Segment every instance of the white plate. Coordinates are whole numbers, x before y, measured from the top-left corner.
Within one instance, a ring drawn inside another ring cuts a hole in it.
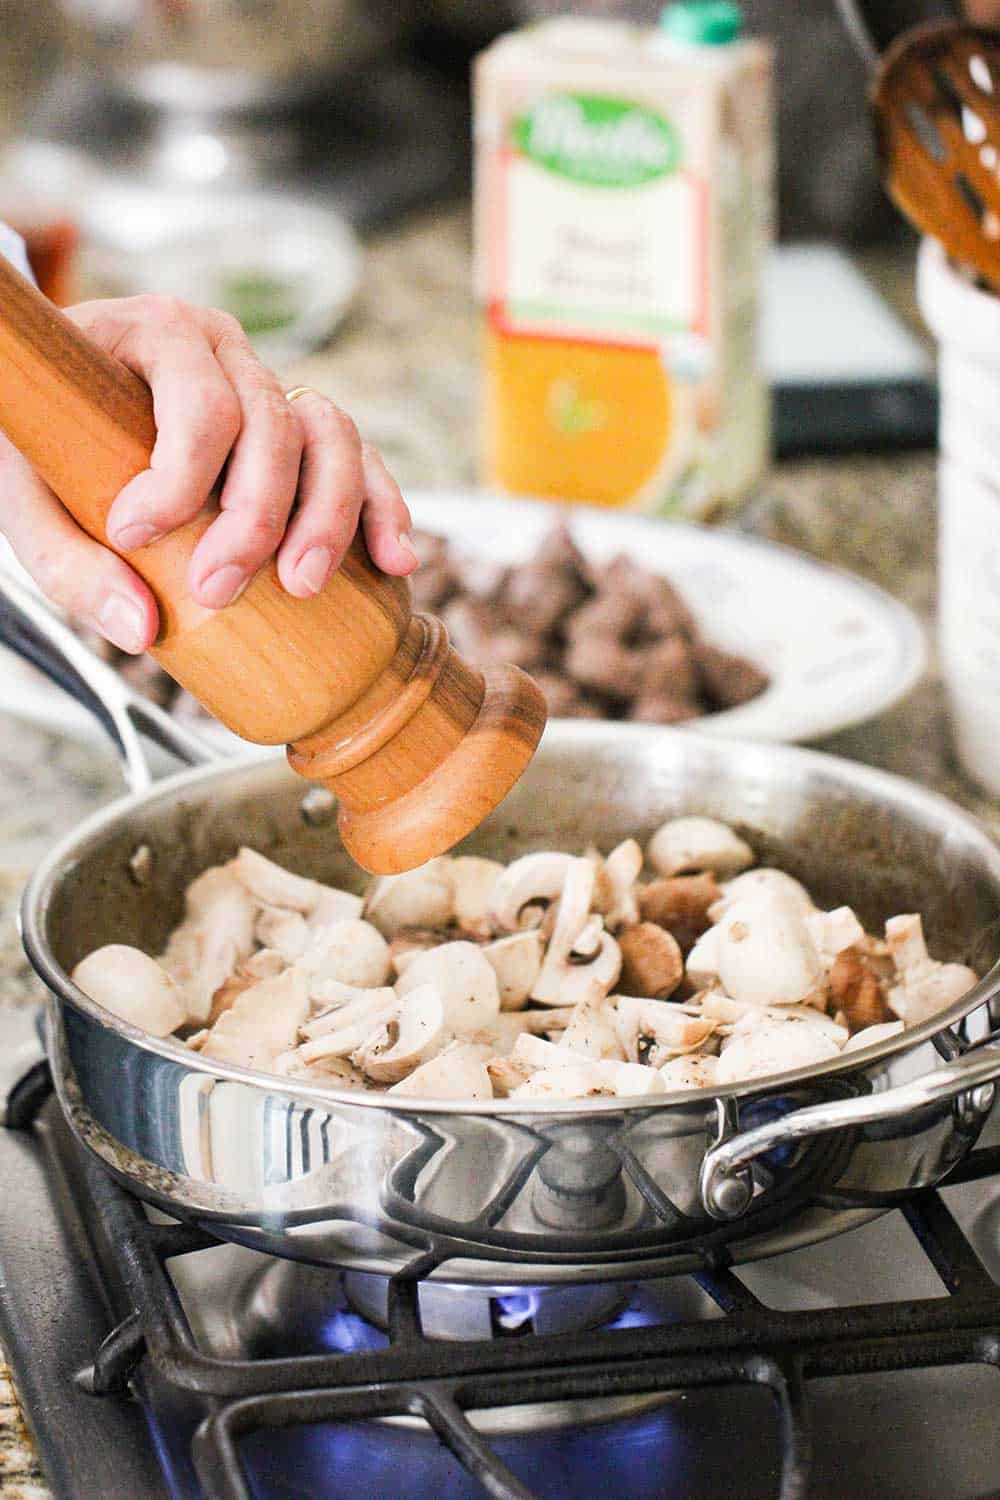
[[[526,560],[556,519],[568,521],[577,544],[593,560],[608,560],[621,552],[676,582],[711,642],[749,657],[770,673],[771,685],[751,703],[695,721],[695,727],[730,737],[791,742],[825,737],[882,713],[915,686],[925,666],[923,630],[911,611],[875,586],[785,548],[734,532],[670,521],[646,520],[585,507],[569,509],[541,502],[517,501],[469,489],[463,492],[413,492],[407,496],[416,527],[450,537],[462,551],[505,563]],[[0,673],[0,710],[75,736],[97,737],[101,732],[81,708],[17,660]],[[209,736],[221,748],[238,749],[243,743],[216,724]]]

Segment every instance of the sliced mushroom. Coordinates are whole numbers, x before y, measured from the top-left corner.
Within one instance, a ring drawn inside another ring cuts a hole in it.
[[[844,1052],[860,1050],[869,1046],[876,1045],[904,1031],[904,1024],[900,1019],[868,1026],[854,1033],[849,1039],[843,1048]]]
[[[710,1018],[690,1016],[679,1007],[660,1000],[620,995],[615,1000],[615,1028],[626,1057],[631,1062],[659,1068],[673,1056],[698,1049],[706,1044],[717,1024]]]
[[[356,1066],[345,1058],[335,1057],[326,1057],[314,1063],[307,1063],[302,1059],[300,1051],[296,1049],[282,1054],[274,1062],[274,1070],[278,1075],[340,1089],[364,1090],[368,1085],[364,1075]]]
[[[397,993],[402,997],[421,985],[432,984],[443,999],[445,1024],[451,1032],[469,1032],[487,1028],[501,1010],[497,976],[480,948],[469,942],[455,941],[421,954],[411,962],[396,983]]]
[[[341,1017],[339,1025],[307,1039],[296,1049],[304,1062],[312,1063],[328,1057],[352,1057],[398,1011],[398,997],[394,996],[381,1010],[366,1010],[364,1014],[353,1019]]]
[[[541,968],[544,950],[540,933],[529,930],[511,934],[485,945],[481,952],[495,972],[498,984],[501,1010],[518,1011],[526,1004]]]
[[[423,984],[415,987],[401,999],[397,1008],[353,1054],[352,1061],[374,1080],[384,1084],[398,1083],[443,1048],[453,1037],[446,1023],[444,1000],[433,984]]]
[[[364,904],[364,916],[390,941],[402,928],[432,928],[445,927],[453,915],[453,888],[451,874],[451,860],[446,856],[441,856],[402,874],[378,877],[371,883]]]
[[[802,915],[787,900],[772,900],[733,904],[716,928],[718,935],[715,949],[722,988],[735,1000],[760,1005],[805,1003],[823,989],[825,978],[822,963],[811,940]]]
[[[598,1059],[609,1058],[621,1061],[626,1060],[626,1054],[616,1031],[614,1006],[605,999],[592,999],[580,1003],[573,1008],[569,1022],[560,1038],[558,1045],[575,1054]]]
[[[307,949],[298,960],[298,966],[316,981],[331,979],[361,988],[373,988],[386,984],[391,969],[389,947],[385,939],[374,925],[362,919],[350,919],[330,924],[320,929]]]
[[[769,1007],[748,1005],[730,1027],[719,1027],[733,1036],[740,1035],[759,1027],[779,1023],[794,1025],[808,1025],[817,1029],[827,1037],[841,1050],[849,1038],[849,1030],[835,1018],[810,1005],[793,1005]]]
[[[452,1098],[474,1100],[488,1100],[494,1096],[493,1084],[487,1065],[488,1049],[461,1041],[451,1044],[446,1050],[423,1064],[387,1091],[391,1094],[428,1099]]]
[[[840,1047],[818,1027],[782,1021],[773,1021],[731,1037],[723,1045],[716,1074],[716,1083],[720,1085],[788,1071],[829,1061],[839,1055]]]
[[[814,945],[825,965],[830,969],[839,954],[861,942],[865,936],[864,928],[850,907],[843,906],[827,912],[816,910],[805,915],[805,924]]]
[[[624,1062],[589,1060],[568,1065],[543,1068],[533,1073],[527,1082],[514,1090],[511,1098],[578,1098],[603,1096],[618,1097],[634,1097],[665,1092],[666,1088],[660,1073],[655,1069]]]
[[[677,1089],[699,1089],[711,1087],[717,1080],[719,1064],[719,1058],[711,1054],[690,1053],[674,1057],[660,1067],[659,1071],[668,1092]]]
[[[641,920],[655,923],[671,933],[683,951],[689,950],[710,925],[709,913],[721,896],[721,890],[712,874],[704,873],[688,876],[662,877],[638,889],[638,902]]]
[[[275,950],[267,948],[263,948],[247,959],[243,966],[243,972],[255,979],[271,978],[282,972],[288,966],[282,955]]]
[[[460,931],[473,937],[487,938],[492,935],[491,901],[497,881],[505,867],[497,861],[474,856],[454,857],[451,864],[453,892],[453,915]]]
[[[521,916],[526,908],[549,902],[560,896],[570,870],[575,861],[575,856],[557,852],[539,852],[523,856],[506,867],[494,886],[491,902],[491,918],[497,929],[509,932],[517,931],[522,925]]]
[[[244,992],[216,1022],[201,1049],[201,1055],[255,1069],[271,1070],[278,1056],[294,1047],[299,1027],[308,1013],[308,993],[305,977],[293,969],[287,969],[280,975],[261,982]]]
[[[890,1013],[886,996],[887,986],[872,961],[861,948],[852,946],[839,953],[830,970],[829,979],[831,1000],[834,1007],[844,1015],[851,1031],[857,1032],[888,1021]]]
[[[594,907],[603,915],[606,928],[613,933],[621,926],[638,922],[637,884],[643,865],[642,849],[635,839],[627,839],[616,846],[598,868]]]
[[[293,873],[250,848],[242,847],[233,863],[235,874],[248,892],[262,905],[286,909],[309,916],[330,889],[318,882]]]
[[[617,940],[622,954],[621,986],[628,994],[662,999],[672,994],[683,978],[685,967],[679,944],[669,932],[653,923],[644,922],[623,928],[618,932]]]
[[[544,964],[533,991],[533,998],[541,1004],[564,1007],[607,996],[616,985],[621,971],[621,953],[617,943],[607,932],[601,932],[599,950],[593,959],[585,963],[568,961],[560,965],[553,964],[548,970]]]
[[[505,1056],[492,1056],[487,1063],[487,1071],[491,1081],[494,1096],[500,1098],[510,1097],[531,1075],[531,1070]]]
[[[734,876],[754,863],[753,850],[726,825],[708,817],[688,816],[668,821],[655,832],[646,847],[646,858],[661,875],[670,876],[691,872],[709,871],[721,878]]]
[[[301,913],[273,907],[264,907],[259,911],[254,926],[254,938],[266,948],[278,952],[287,963],[294,963],[308,948],[312,936],[310,927]]]
[[[252,953],[254,944],[254,902],[237,877],[234,864],[205,870],[188,888],[185,899],[186,915],[184,921],[171,937],[162,959],[163,966],[187,992],[190,1019],[205,1021],[210,1014],[214,994]]]
[[[563,1046],[529,1033],[521,1033],[510,1055],[512,1063],[532,1070],[570,1066],[588,1060],[585,1055],[575,1053]]]
[[[467,1039],[487,1045],[498,1055],[507,1056],[513,1051],[519,1037],[524,1034],[545,1035],[562,1031],[569,1025],[576,1012],[576,1008],[555,1009],[546,1008],[511,1012],[500,1012],[486,1027],[467,1033]]]
[[[342,984],[337,981],[325,981],[311,991],[313,1014],[300,1025],[300,1035],[307,1040],[339,1030],[358,1021],[372,1029],[388,1010],[394,1009],[399,999],[392,987],[364,989]]]
[[[445,930],[422,928],[402,928],[396,934],[389,945],[390,962],[393,972],[397,975],[401,974],[411,960],[419,954],[451,940],[449,933]]]
[[[886,924],[886,940],[901,982],[888,990],[888,1004],[893,1013],[908,1026],[916,1026],[942,1011],[966,994],[979,981],[976,972],[965,965],[939,962],[930,957],[926,947],[921,918],[917,915],[908,914],[889,919]]]
[[[79,962],[72,973],[74,984],[94,1001],[119,1019],[159,1037],[169,1036],[186,1022],[189,1012],[189,1003],[185,993],[155,959],[135,948],[120,944],[111,944],[96,950]]]
[[[720,896],[708,912],[712,922],[718,922],[728,909],[737,902],[753,901],[759,898],[769,901],[772,897],[779,896],[791,901],[805,915],[813,911],[815,907],[810,894],[800,882],[785,872],[769,866],[746,871],[722,885]]]

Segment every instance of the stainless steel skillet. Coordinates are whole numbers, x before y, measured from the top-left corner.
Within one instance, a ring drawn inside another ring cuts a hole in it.
[[[67,975],[83,953],[112,940],[157,950],[179,914],[185,884],[247,842],[295,869],[345,884],[360,880],[337,841],[331,814],[274,758],[204,764],[152,784],[138,747],[138,727],[189,761],[206,757],[196,740],[133,695],[27,592],[4,582],[0,599],[0,636],[92,707],[118,742],[134,789],[61,842],[36,871],[23,898],[23,934],[28,956],[50,991],[46,1039],[61,1104],[77,1137],[138,1195],[179,1217],[211,1225],[213,1233],[282,1255],[391,1275],[418,1261],[444,1280],[502,1285],[625,1278],[638,1266],[684,1269],[723,1249],[738,1262],[840,1232],[920,1186],[938,1181],[973,1146],[992,1105],[1000,1048],[989,1043],[988,1002],[1000,986],[1000,853],[975,821],[941,798],[871,769],[796,749],[717,742],[685,732],[586,722],[553,724],[529,773],[466,847],[508,858],[533,847],[607,845],[688,809],[738,824],[763,857],[803,877],[825,906],[849,901],[873,925],[905,909],[923,912],[933,952],[973,962],[985,979],[936,1021],[874,1049],[754,1085],[645,1100],[438,1106],[327,1091],[215,1064],[168,1040],[150,1038],[109,1017],[75,988]]]

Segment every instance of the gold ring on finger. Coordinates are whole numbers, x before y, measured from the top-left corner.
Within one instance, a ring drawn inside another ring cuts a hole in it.
[[[290,403],[307,394],[316,394],[309,386],[297,386],[285,392],[285,399]]]

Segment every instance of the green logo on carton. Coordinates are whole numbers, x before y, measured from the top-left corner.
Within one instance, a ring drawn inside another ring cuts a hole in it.
[[[515,147],[547,170],[579,182],[612,187],[633,187],[675,171],[681,161],[680,137],[672,124],[649,108],[627,101],[592,95],[556,94],[545,97],[514,121],[513,136]]]

